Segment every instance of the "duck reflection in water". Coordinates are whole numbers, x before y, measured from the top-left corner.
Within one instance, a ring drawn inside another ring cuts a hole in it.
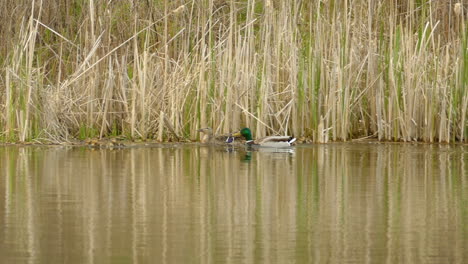
[[[246,147],[246,151],[244,156],[242,160],[245,162],[250,162],[252,159],[252,153],[255,152],[263,153],[259,155],[265,155],[273,157],[277,159],[283,159],[294,156],[295,152],[296,151],[292,148],[286,149],[288,148],[258,148]]]

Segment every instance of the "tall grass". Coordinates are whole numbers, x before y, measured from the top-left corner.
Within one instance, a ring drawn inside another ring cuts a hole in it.
[[[77,138],[123,135],[132,138],[167,140],[196,139],[198,127],[212,126],[217,133],[225,133],[246,126],[253,128],[257,137],[272,134],[292,134],[319,142],[375,137],[380,140],[442,142],[468,142],[468,68],[467,23],[468,1],[363,1],[244,0],[240,1],[221,0],[87,1],[20,1],[7,0],[0,3],[0,64],[0,136],[5,141],[25,141],[38,139],[59,142]]]

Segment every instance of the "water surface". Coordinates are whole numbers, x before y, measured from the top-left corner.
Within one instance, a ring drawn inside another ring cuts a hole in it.
[[[297,146],[293,152],[277,153],[192,145],[167,147],[108,149],[53,147],[0,147],[0,263],[468,263],[468,146],[390,144],[346,144]]]

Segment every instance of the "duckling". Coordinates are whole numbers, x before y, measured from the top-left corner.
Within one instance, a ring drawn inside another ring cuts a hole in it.
[[[89,138],[84,141],[84,143],[88,146],[92,148],[109,148],[122,147],[126,145],[122,144],[124,143],[118,142],[118,140],[114,138],[110,139],[103,139]]]

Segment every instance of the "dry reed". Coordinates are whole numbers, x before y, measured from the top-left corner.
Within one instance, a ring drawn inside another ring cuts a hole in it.
[[[25,141],[37,139],[59,142],[74,138],[103,137],[122,135],[132,138],[167,140],[197,139],[196,128],[210,126],[218,133],[226,133],[244,126],[253,128],[256,136],[275,134],[291,134],[321,142],[370,137],[391,141],[468,142],[468,68],[467,21],[468,1],[352,1],[246,0],[160,1],[18,1],[8,0],[1,3],[0,37],[4,40],[0,46],[0,137],[5,141]]]

